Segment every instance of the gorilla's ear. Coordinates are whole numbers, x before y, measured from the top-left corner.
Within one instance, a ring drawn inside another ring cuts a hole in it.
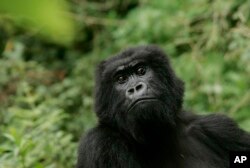
[[[102,78],[103,72],[105,68],[106,60],[105,60],[103,61],[102,61],[97,65],[95,73],[96,75],[96,79],[98,79]]]

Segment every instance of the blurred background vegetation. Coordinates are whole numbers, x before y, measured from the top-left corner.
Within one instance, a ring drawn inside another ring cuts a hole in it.
[[[191,109],[200,114],[208,114],[217,112],[226,114],[238,122],[241,128],[250,132],[250,0],[177,0],[173,1],[159,0],[76,0],[44,0],[40,1],[26,0],[0,0],[0,168],[69,168],[75,166],[77,146],[80,136],[97,122],[93,110],[93,78],[95,65],[101,60],[129,46],[144,44],[158,44],[170,55],[173,66],[177,73],[186,83],[185,104],[185,109]]]

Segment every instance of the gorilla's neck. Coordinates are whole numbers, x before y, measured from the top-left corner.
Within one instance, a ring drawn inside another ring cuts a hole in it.
[[[138,143],[152,145],[156,147],[159,145],[159,147],[164,146],[171,146],[175,145],[178,134],[178,129],[179,125],[175,115],[166,105],[160,102],[154,102],[152,103],[144,104],[140,104],[130,111],[129,112],[126,117],[126,121],[125,128],[127,131]]]

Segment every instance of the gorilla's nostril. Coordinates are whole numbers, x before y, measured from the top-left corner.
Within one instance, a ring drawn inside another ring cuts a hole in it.
[[[132,88],[128,90],[128,93],[133,94],[134,92],[134,88]]]
[[[136,86],[136,90],[139,91],[143,86],[144,85],[140,84]]]

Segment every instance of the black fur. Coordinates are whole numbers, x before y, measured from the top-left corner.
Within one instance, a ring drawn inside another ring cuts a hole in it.
[[[157,46],[142,46],[128,49],[105,61],[101,62],[97,69],[96,76],[95,101],[95,110],[99,120],[98,125],[89,132],[82,140],[79,148],[77,168],[183,168],[225,168],[229,167],[229,151],[250,151],[250,135],[242,130],[230,119],[225,116],[221,115],[197,116],[182,109],[182,105],[184,90],[183,82],[176,77],[165,54]],[[148,67],[147,71],[148,75],[144,75],[134,78],[128,79],[128,84],[117,84],[114,80],[113,76],[117,68],[122,66],[127,67],[126,73],[131,71],[130,64],[138,60],[141,61]],[[136,81],[141,81],[145,84],[146,90],[138,97],[152,96],[156,99],[142,101],[134,106],[130,106],[135,99],[130,99],[124,95],[126,90]]]

